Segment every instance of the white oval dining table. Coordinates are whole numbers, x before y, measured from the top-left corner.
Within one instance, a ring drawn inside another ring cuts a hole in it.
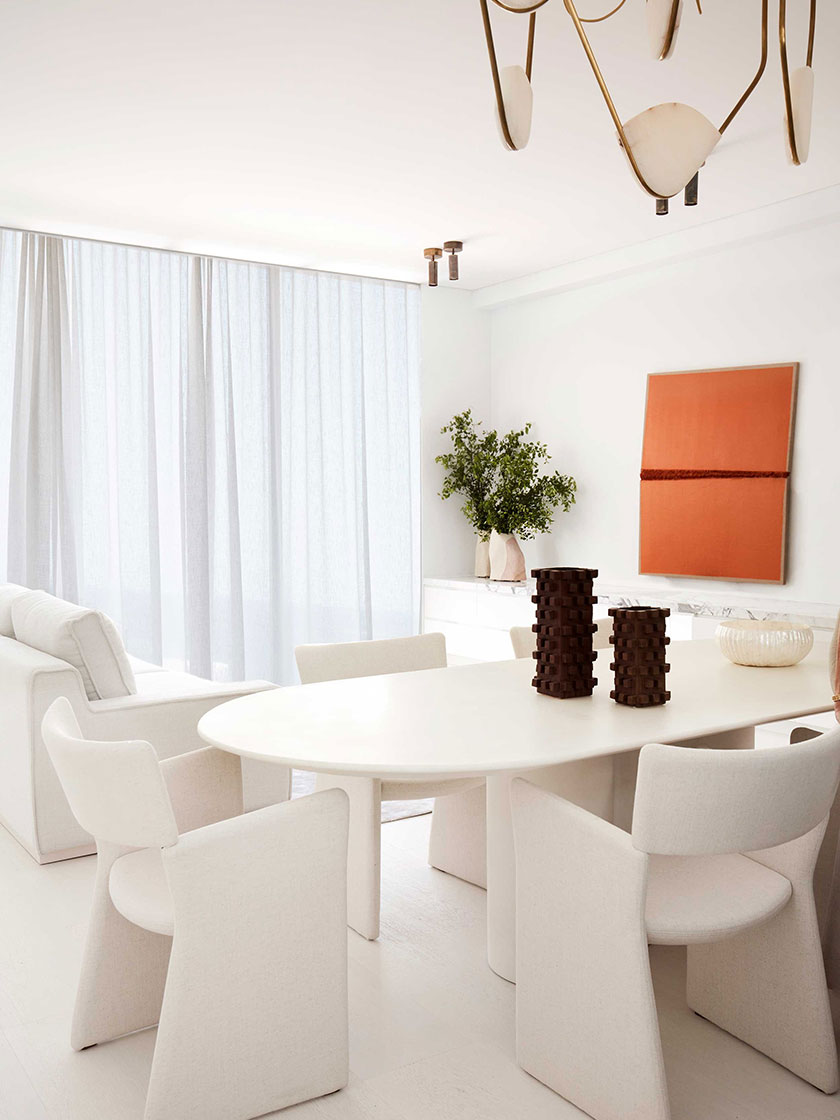
[[[795,667],[753,668],[728,663],[712,641],[684,641],[668,647],[670,703],[654,708],[628,708],[610,700],[612,650],[600,652],[595,673],[600,682],[591,697],[562,700],[538,694],[531,684],[533,661],[513,660],[279,688],[246,696],[215,707],[201,718],[197,731],[207,743],[241,756],[317,772],[401,780],[485,776],[487,780],[487,936],[489,965],[505,979],[515,979],[515,870],[509,794],[511,780],[520,773],[629,828],[637,750],[650,741],[737,749],[751,747],[756,724],[813,714],[830,708],[827,668],[819,647]]]

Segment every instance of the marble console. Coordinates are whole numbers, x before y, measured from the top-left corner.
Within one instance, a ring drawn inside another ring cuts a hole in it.
[[[755,591],[745,592],[728,590],[710,591],[652,583],[646,587],[596,580],[594,591],[600,597],[595,609],[595,617],[606,617],[609,607],[644,605],[668,607],[671,612],[668,622],[668,632],[673,641],[713,637],[718,621],[729,618],[793,621],[808,624],[814,628],[817,642],[830,639],[840,605],[789,600]],[[531,625],[535,613],[531,599],[534,589],[534,580],[513,584],[497,583],[468,576],[439,578],[427,577],[424,581],[424,631],[442,631],[446,635],[448,651],[453,662],[504,659],[512,656],[508,634],[511,625]]]

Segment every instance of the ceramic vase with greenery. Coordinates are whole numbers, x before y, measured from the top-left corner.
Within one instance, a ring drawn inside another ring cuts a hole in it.
[[[470,410],[465,410],[441,430],[453,440],[453,451],[437,457],[446,472],[440,497],[447,498],[456,493],[465,496],[463,511],[479,536],[479,542],[489,540],[490,579],[502,581],[518,581],[526,578],[524,558],[517,538],[530,539],[549,530],[558,505],[567,511],[575,501],[576,484],[574,479],[557,471],[544,475],[539,473],[550,458],[546,444],[526,439],[531,427],[530,423],[501,437],[494,431],[479,432],[480,423],[473,420]]]
[[[476,533],[475,577],[486,578],[490,577],[489,542],[492,527],[487,520],[488,503],[494,483],[498,436],[495,432],[480,432],[481,423],[473,420],[470,409],[455,416],[440,432],[451,436],[452,451],[437,456],[435,461],[444,467],[445,474],[440,496],[445,500],[457,493],[463,497],[462,511]]]

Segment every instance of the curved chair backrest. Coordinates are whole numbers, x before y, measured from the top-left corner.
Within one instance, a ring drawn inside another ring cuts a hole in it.
[[[69,700],[62,696],[53,702],[42,720],[42,736],[71,808],[80,825],[98,840],[135,848],[172,846],[178,839],[178,831],[165,783],[156,754],[149,743],[140,741],[102,742],[84,739]]]
[[[631,835],[636,849],[662,855],[691,855],[745,852],[775,847],[806,834],[822,822],[831,809],[840,776],[840,729],[803,743],[765,750],[712,750],[651,744],[641,750]]]
[[[515,626],[510,628],[510,636],[515,658],[530,658],[536,647],[536,636],[530,626]],[[612,619],[596,619],[597,630],[593,635],[593,650],[599,650],[609,648],[609,638],[612,631]]]
[[[302,684],[447,667],[445,637],[437,632],[404,638],[332,644],[304,645],[296,647],[295,655]]]

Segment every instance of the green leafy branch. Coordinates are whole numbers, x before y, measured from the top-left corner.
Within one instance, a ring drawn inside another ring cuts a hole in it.
[[[559,505],[567,512],[575,501],[576,485],[574,478],[556,471],[544,475],[539,473],[551,457],[544,442],[526,440],[531,424],[518,431],[512,431],[500,438],[496,431],[479,431],[482,422],[473,420],[470,409],[454,417],[441,431],[452,438],[453,450],[436,457],[436,462],[443,466],[445,473],[440,497],[445,500],[457,493],[465,499],[461,510],[478,534],[486,539],[492,529],[500,533],[515,533],[523,539],[529,539],[550,529],[555,511]]]

